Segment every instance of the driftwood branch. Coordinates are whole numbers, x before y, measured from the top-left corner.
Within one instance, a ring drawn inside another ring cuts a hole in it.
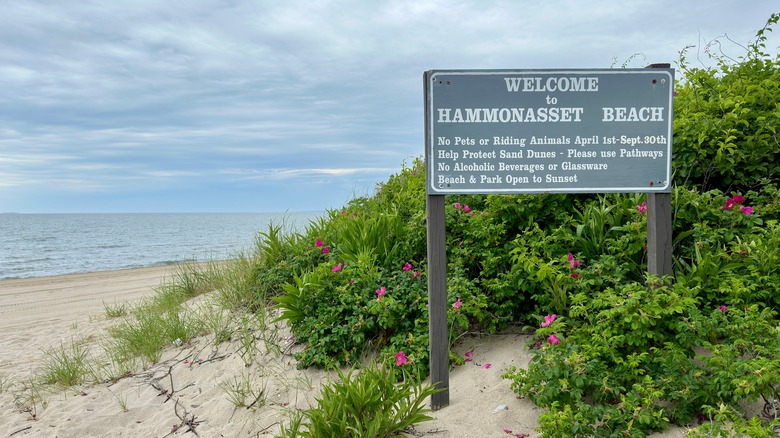
[[[23,428],[22,428],[11,433],[9,436],[10,437],[18,433],[28,430],[32,428],[32,426],[28,426]]]
[[[170,432],[163,437],[168,437],[186,427],[185,433],[190,432],[199,437],[195,429],[202,421],[197,419],[193,413],[188,412],[181,403],[178,397],[174,398],[175,394],[189,387],[194,386],[194,382],[176,390],[173,378],[173,369],[176,365],[185,361],[187,358],[176,361],[168,367],[166,373],[158,377],[151,378],[149,384],[162,395],[166,396],[164,403],[172,399],[174,400],[174,412],[180,423],[173,426]],[[170,389],[165,389],[161,383],[167,377],[170,385]]]

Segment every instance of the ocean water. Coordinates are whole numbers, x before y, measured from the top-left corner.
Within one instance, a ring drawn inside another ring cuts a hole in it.
[[[285,230],[302,231],[311,220],[325,213],[319,212],[297,212],[293,213],[221,213],[41,214],[0,214],[0,279],[36,277],[74,273],[92,272],[169,264],[187,261],[222,260],[253,249],[257,233],[266,231],[269,223],[284,224]]]

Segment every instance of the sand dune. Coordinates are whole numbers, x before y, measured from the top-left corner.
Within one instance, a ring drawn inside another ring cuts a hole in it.
[[[173,267],[157,267],[98,273],[0,281],[0,437],[144,437],[193,436],[191,428],[201,437],[269,437],[277,433],[288,409],[308,407],[329,375],[321,370],[296,370],[289,338],[282,326],[269,340],[270,346],[260,348],[250,367],[246,367],[238,342],[215,345],[209,337],[203,337],[178,347],[172,345],[159,363],[115,382],[60,389],[37,386],[38,400],[30,404],[29,391],[22,391],[42,365],[45,351],[75,341],[88,343],[95,352],[112,321],[107,320],[103,303],[133,303],[153,293]],[[509,366],[526,366],[532,356],[525,346],[527,336],[515,332],[490,336],[465,338],[457,347],[458,353],[473,352],[473,361],[452,369],[450,376],[450,405],[431,414],[437,419],[417,426],[416,435],[442,438],[536,436],[540,410],[528,400],[518,399],[501,376]],[[263,394],[251,409],[237,408],[229,399],[229,388],[243,381],[252,381],[253,397],[262,388]],[[674,427],[658,437],[681,437],[684,431]]]

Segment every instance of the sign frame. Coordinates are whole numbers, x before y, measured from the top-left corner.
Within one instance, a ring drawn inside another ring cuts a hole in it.
[[[633,69],[440,69],[427,71],[424,76],[426,157],[428,180],[426,186],[428,194],[608,193],[617,192],[667,193],[671,192],[674,68],[642,68]],[[535,139],[565,142],[569,144],[531,144]],[[565,172],[549,170],[560,165],[578,170]],[[500,160],[499,153],[522,155]],[[462,171],[445,171],[444,167],[459,166]],[[494,139],[505,139],[507,144],[495,144]],[[587,156],[570,158],[565,155],[573,153]],[[536,154],[532,157],[523,155],[524,151]],[[619,157],[602,155],[618,153]],[[580,145],[578,141],[591,141]],[[463,155],[470,154],[471,161]]]

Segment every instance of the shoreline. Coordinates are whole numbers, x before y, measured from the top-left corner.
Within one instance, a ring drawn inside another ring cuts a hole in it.
[[[30,280],[52,278],[73,276],[80,275],[98,274],[112,272],[116,272],[148,269],[155,268],[175,267],[179,265],[193,263],[201,263],[195,260],[181,260],[183,261],[167,262],[163,262],[147,265],[132,266],[116,268],[109,268],[91,271],[79,271],[41,275],[28,276],[24,277],[6,277],[0,278],[0,285],[6,282],[21,280]]]
[[[158,262],[146,265],[142,265],[121,267],[108,267],[104,269],[89,271],[79,271],[19,277],[4,277],[0,278],[0,288],[7,282],[23,280],[50,279],[56,280],[61,277],[96,274],[103,274],[107,273],[161,268],[165,269],[174,270],[179,266],[193,264],[201,264],[213,262],[218,263],[224,262],[230,260],[229,257],[224,259],[213,259],[206,260],[188,259],[176,261],[168,261]]]

